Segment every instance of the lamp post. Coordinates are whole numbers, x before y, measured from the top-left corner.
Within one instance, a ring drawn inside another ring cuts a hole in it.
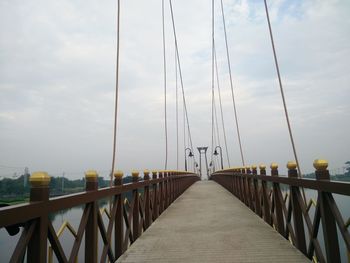
[[[185,171],[189,170],[187,168],[187,158],[186,151],[189,150],[189,155],[187,156],[192,157],[193,157],[193,154],[191,149],[189,148],[185,148]]]
[[[215,164],[212,160],[209,165],[209,166],[212,171],[211,173],[215,172]]]
[[[198,169],[198,165],[199,166],[197,162],[194,162],[194,166],[195,164],[194,168],[194,172],[197,173]]]
[[[216,156],[220,153],[217,152],[217,148],[219,148],[220,152],[221,162],[221,168],[223,171],[223,163],[222,148],[220,146],[216,146],[213,154]]]

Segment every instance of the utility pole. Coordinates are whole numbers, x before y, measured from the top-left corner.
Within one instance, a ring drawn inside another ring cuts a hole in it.
[[[24,180],[23,184],[24,188],[26,188],[28,180],[29,174],[30,176],[29,172],[29,168],[27,167],[25,167],[24,172],[24,176],[23,174]]]
[[[61,191],[63,194],[64,190],[64,184],[65,172],[63,172],[62,179],[62,184],[61,188],[62,186]]]

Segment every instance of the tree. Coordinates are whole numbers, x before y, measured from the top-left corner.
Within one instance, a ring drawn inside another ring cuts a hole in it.
[[[346,165],[345,168],[345,175],[346,175],[350,176],[350,161],[348,161],[344,164]]]

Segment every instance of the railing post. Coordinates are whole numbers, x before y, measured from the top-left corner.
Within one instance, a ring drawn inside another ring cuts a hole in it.
[[[338,240],[336,222],[330,206],[331,205],[327,200],[327,196],[329,193],[318,191],[318,201],[320,205],[321,219],[326,251],[327,257],[327,262],[340,262],[339,242]],[[325,180],[329,181],[330,179],[329,171],[327,170],[328,166],[328,162],[325,160],[321,160],[317,159],[319,160],[315,160],[313,164],[315,169],[316,180]]]
[[[181,173],[179,172],[176,177],[175,180],[175,199],[177,199],[179,195],[179,175],[181,175]]]
[[[97,255],[98,257],[97,248],[97,229],[98,225],[97,224],[97,217],[98,207],[97,200],[92,202],[85,205],[90,205],[90,213],[88,214],[88,218],[86,227],[85,232],[85,262],[97,262]],[[85,171],[86,189],[87,192],[92,192],[98,190],[98,176],[97,172],[93,170]]]
[[[172,197],[172,175],[174,174],[173,170],[172,172],[169,172],[168,175],[168,192],[169,190],[168,195],[168,206],[170,206],[173,200]]]
[[[242,178],[243,192],[243,196],[244,202],[249,208],[249,204],[247,190],[247,176],[246,178],[247,171],[245,165],[242,169],[242,173],[244,176]]]
[[[157,183],[154,183],[153,186],[153,217],[153,221],[157,219],[159,215],[158,198],[158,190]],[[157,179],[157,171],[152,171],[152,179]]]
[[[257,177],[255,176],[253,180],[254,190],[254,195],[255,209],[255,213],[261,217],[261,203],[259,193],[259,185]],[[253,175],[257,175],[257,166],[255,165],[252,166],[252,171]]]
[[[173,189],[174,191],[173,186],[174,186],[173,183],[173,176],[175,173],[175,171],[172,171],[170,174],[169,185],[170,193],[170,197],[169,195],[170,200],[169,202],[171,205],[174,200],[174,193]]]
[[[174,198],[174,202],[177,198],[177,177],[179,173],[180,172],[177,172],[174,177],[173,180],[173,188],[174,194],[173,192]]]
[[[123,244],[124,231],[123,212],[123,201],[122,194],[118,194],[120,195],[115,196],[115,205],[117,205],[117,208],[115,220],[115,250],[116,258],[118,258],[122,255],[124,251]],[[114,185],[117,186],[122,186],[123,171],[117,171],[115,172],[114,173]]]
[[[262,179],[261,181],[262,189],[262,195],[264,220],[270,225],[272,225],[271,215],[270,210],[268,189],[267,187],[267,183],[266,181]],[[266,176],[266,166],[262,165],[261,167],[260,165],[260,175],[265,176]]]
[[[35,229],[31,238],[28,245],[27,262],[47,262],[47,247],[48,225],[48,217],[47,202],[49,198],[49,184],[51,179],[46,172],[35,172],[30,176],[29,180],[31,184],[30,195],[30,202],[43,202],[42,211],[45,211],[41,217],[37,219]]]
[[[134,205],[133,208],[133,236],[134,242],[140,235],[140,231],[139,204],[139,193],[137,188],[133,190]],[[139,178],[139,172],[137,171],[133,171],[132,174],[132,180],[134,183],[138,182]]]
[[[231,192],[234,196],[235,193],[234,180],[234,170],[233,168],[232,174],[230,176],[230,182]]]
[[[244,192],[245,194],[244,187],[244,178],[243,176],[245,172],[245,169],[244,168],[240,168],[240,171],[239,169],[240,174],[238,178],[239,182],[240,196],[240,200],[245,203],[245,199],[244,196],[245,198]]]
[[[163,185],[164,187],[164,183],[163,181],[159,183],[159,214],[163,214],[162,213],[164,210],[164,189]],[[158,178],[163,178],[163,171],[159,171],[158,176],[160,177]]]
[[[296,242],[295,246],[303,253],[307,255],[306,243],[305,236],[304,224],[303,220],[302,209],[299,202],[298,201],[298,196],[300,196],[300,192],[299,187],[295,186],[290,186],[290,195],[292,206],[293,214],[294,228],[295,232]],[[290,162],[288,169],[288,177],[293,178],[297,178],[298,176],[297,167],[296,163],[294,163]]]
[[[149,185],[146,185],[145,188],[144,192],[144,196],[145,204],[144,202],[145,210],[145,225],[146,229],[150,226],[151,222],[151,218],[150,201],[151,203],[150,196],[150,189]],[[144,171],[144,179],[145,181],[149,181],[149,171]]]
[[[250,210],[254,210],[252,194],[251,179],[249,176],[250,174],[251,176],[251,170],[249,166],[246,166],[246,171],[248,176],[246,178],[247,182],[247,191],[249,207],[252,209]]]
[[[233,177],[235,191],[234,191],[235,193],[235,195],[238,199],[239,197],[239,183],[237,174],[239,174],[239,169],[237,168],[235,168],[234,173],[234,179]]]
[[[164,211],[168,206],[168,172],[166,171],[164,171],[164,179],[165,177],[164,186]]]
[[[277,225],[276,227],[278,232],[283,236],[285,235],[284,221],[283,214],[283,209],[282,205],[283,200],[278,200],[280,199],[279,197],[280,187],[279,183],[273,183],[273,197],[275,208],[275,212],[277,223],[276,221]],[[271,176],[276,177],[278,177],[278,165],[276,164],[272,165],[271,163]]]

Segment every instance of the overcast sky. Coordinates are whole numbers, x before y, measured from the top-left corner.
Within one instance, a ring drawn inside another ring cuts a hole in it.
[[[45,1],[41,0],[1,0],[0,8],[0,176],[10,176],[15,172],[20,173],[26,165],[31,171],[44,170],[55,176],[65,173],[69,178],[80,178],[86,169],[95,168],[105,177],[111,166],[113,116],[115,83],[116,1],[78,0]],[[270,0],[268,2],[283,82],[298,154],[303,172],[311,172],[313,159],[322,158],[329,160],[331,171],[342,170],[345,161],[350,160],[350,102],[350,2],[346,0]],[[164,169],[164,134],[162,53],[161,0],[122,0],[121,21],[120,97],[117,157],[117,168],[128,172],[133,169]],[[224,0],[228,38],[243,147],[247,164],[278,162],[282,168],[293,156],[276,75],[262,0]],[[180,56],[189,117],[194,147],[211,145],[211,0],[173,0]],[[219,3],[215,0],[215,24],[220,83],[222,91],[225,122],[231,165],[241,165],[235,129]],[[176,169],[175,96],[175,78],[174,41],[171,29],[169,4],[166,0],[166,30],[168,81],[169,168]],[[182,115],[180,106],[180,169],[183,169]]]

